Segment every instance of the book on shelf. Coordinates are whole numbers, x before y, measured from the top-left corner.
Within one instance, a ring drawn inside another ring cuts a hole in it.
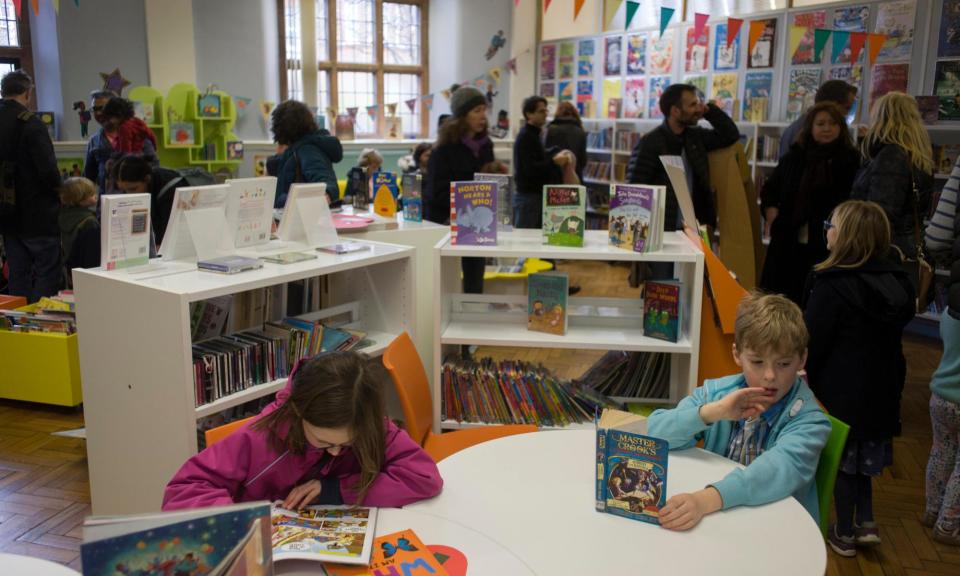
[[[512,230],[513,215],[512,211],[513,203],[513,179],[510,175],[495,173],[474,173],[474,181],[489,181],[497,183],[497,217],[498,229],[504,231],[508,231]]]
[[[583,247],[586,206],[586,191],[583,186],[575,185],[546,185],[543,190],[542,221],[542,243],[547,245]]]
[[[192,146],[195,142],[195,132],[193,123],[189,122],[170,122],[169,146]]]
[[[612,184],[610,192],[610,214],[608,228],[609,243],[615,247],[638,252],[649,252],[659,250],[662,241],[663,213],[661,204],[665,204],[666,187],[658,186]]]
[[[610,162],[598,161],[593,161],[591,160],[586,163],[584,170],[584,178],[596,181],[609,181],[611,177],[611,166]]]
[[[422,173],[418,171],[403,174],[401,181],[403,198],[403,217],[404,221],[415,222],[422,222],[423,218],[422,204]]]
[[[379,215],[388,218],[394,218],[397,213],[399,192],[396,173],[379,171],[373,173],[372,177],[374,196],[374,212]]]
[[[244,157],[244,145],[243,141],[227,141],[226,146],[227,160],[233,161],[242,160]]]
[[[155,120],[155,106],[149,103],[135,100],[131,101],[134,108],[134,116],[142,120],[149,125],[154,124]]]
[[[606,408],[597,423],[596,442],[597,477],[596,484],[596,507],[598,511],[659,525],[659,512],[666,502],[668,455],[669,446],[665,440],[648,436],[646,417],[635,414]]]
[[[605,396],[618,398],[669,399],[670,383],[670,355],[665,353],[609,351],[592,365],[576,382],[585,388],[591,389]]]
[[[108,270],[146,265],[149,261],[151,237],[150,207],[151,195],[146,193],[139,194],[111,194],[101,196],[101,218],[100,239],[101,251],[100,258],[101,266]]]
[[[293,560],[310,560],[343,564],[367,565],[373,556],[374,544],[374,534],[378,512],[378,508],[345,506],[310,506],[298,511],[288,510],[278,506],[272,510],[271,519],[273,529],[271,545],[274,561]]]
[[[192,341],[200,341],[220,336],[222,333],[233,302],[233,295],[227,295],[190,303],[191,335]]]
[[[938,96],[918,95],[914,97],[917,103],[917,106],[924,124],[935,124],[939,119],[939,112],[940,104]]]
[[[197,268],[201,270],[225,274],[233,274],[258,269],[263,267],[263,261],[257,258],[235,255],[230,255],[197,261]]]
[[[565,273],[549,272],[530,274],[528,278],[528,319],[527,326],[528,330],[561,335],[566,334],[567,326],[567,319],[568,277]]]
[[[593,149],[609,149],[611,146],[613,135],[613,127],[606,127],[595,131],[587,132],[587,147]]]
[[[226,576],[273,574],[273,557],[271,547],[271,510],[269,502],[253,502],[228,506],[184,511],[113,517],[88,517],[83,523],[83,540],[80,549],[83,574],[94,576],[110,576],[117,574],[203,574]]]
[[[497,209],[498,183],[490,181],[468,181],[464,182],[450,182],[451,203],[451,245],[497,245]]]
[[[643,332],[645,336],[677,343],[679,337],[680,329],[681,301],[680,296],[682,284],[678,281],[646,281],[644,287],[644,306]]]
[[[421,575],[448,576],[448,572],[443,568],[443,563],[428,546],[424,544],[412,529],[408,529],[378,537],[373,540],[373,553],[368,566],[361,567],[332,564],[326,564],[324,568],[328,576],[416,576]]]
[[[0,310],[0,331],[35,333],[57,333],[67,335],[76,333],[76,325],[75,312],[70,310],[60,310],[42,309],[38,312],[32,312],[12,310]]]
[[[936,172],[942,174],[951,174],[954,166],[960,154],[960,145],[947,144],[949,145],[933,145],[933,156]]]
[[[757,160],[763,162],[779,162],[779,151],[781,138],[779,135],[761,134],[757,138]]]
[[[635,147],[642,137],[642,133],[635,131],[621,131],[617,133],[616,146],[616,150],[620,152],[632,152]]]

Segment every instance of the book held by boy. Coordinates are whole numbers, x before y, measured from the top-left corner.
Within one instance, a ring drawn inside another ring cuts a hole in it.
[[[452,182],[450,186],[451,194],[451,245],[497,245],[497,206],[498,186],[497,182],[481,181],[465,181],[463,182]]]
[[[647,280],[644,287],[643,320],[643,332],[645,336],[677,343],[679,337],[681,308],[680,297],[681,285],[679,281],[657,281]]]
[[[586,188],[578,185],[546,185],[543,191],[543,221],[542,225],[543,237],[543,244],[560,246],[583,247],[586,216]]]
[[[568,276],[564,273],[547,272],[528,275],[528,330],[537,331],[560,335],[565,335],[567,327]]]
[[[374,212],[381,216],[389,218],[394,218],[396,214],[398,205],[399,189],[397,183],[397,176],[395,173],[379,171],[374,173],[372,178],[374,194]]]
[[[597,444],[596,507],[598,511],[659,525],[659,511],[666,502],[668,455],[668,443],[664,440],[647,436],[647,419],[643,416],[610,408],[604,409],[597,425]]]
[[[347,566],[339,564],[325,564],[324,568],[328,576],[449,576],[433,551],[421,541],[413,530],[408,529],[378,537],[373,542],[373,554],[368,566]]]

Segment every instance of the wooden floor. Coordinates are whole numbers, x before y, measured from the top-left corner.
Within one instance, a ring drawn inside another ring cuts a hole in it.
[[[81,412],[0,400],[0,552],[31,555],[66,564],[80,571],[79,550],[82,518],[90,513],[88,476],[83,441],[52,436],[51,432],[83,426]],[[918,523],[923,510],[924,470],[931,442],[928,409],[928,382],[940,356],[939,342],[907,336],[904,344],[909,366],[903,401],[904,436],[895,440],[894,464],[874,485],[874,507],[884,543],[875,549],[865,550],[852,559],[841,558],[828,550],[828,575],[960,575],[960,548],[934,543],[929,530]],[[626,269],[597,262],[560,267],[571,274],[571,283],[583,286],[582,295],[638,295],[639,291],[626,286]],[[507,356],[550,366],[560,377],[576,377],[603,352],[481,348],[477,355]]]

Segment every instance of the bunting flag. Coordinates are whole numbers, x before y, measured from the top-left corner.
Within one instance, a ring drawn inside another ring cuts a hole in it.
[[[856,64],[859,56],[865,44],[867,37],[867,33],[863,32],[850,32],[851,56],[851,63]]]
[[[332,119],[336,117],[338,115],[336,110],[335,109],[331,107],[327,107],[326,109],[326,113],[328,117]]]
[[[492,80],[494,85],[499,85],[501,78],[501,68],[492,68],[488,74]]]
[[[515,8],[519,6],[519,4],[520,0],[514,0],[514,4]]]
[[[31,5],[35,16],[39,16],[39,0],[31,0]]]
[[[276,105],[274,101],[260,100],[259,103],[259,109],[261,116],[265,123],[269,124],[271,115]]]
[[[407,106],[411,113],[411,114],[415,114],[416,108],[417,98],[413,98],[405,101],[406,106]]]
[[[807,27],[803,26],[791,26],[789,36],[789,54],[791,58],[795,54],[807,31]]]
[[[727,48],[730,48],[733,42],[737,37],[742,27],[743,21],[742,19],[734,18],[728,18],[728,25],[726,41],[727,41]]]
[[[517,60],[515,57],[510,59],[507,63],[507,67],[511,72],[515,74],[517,70],[516,66]],[[449,98],[449,95],[445,97]]]
[[[423,107],[428,111],[432,110],[433,106],[434,96],[433,94],[429,94],[422,97],[421,99],[423,102]]]
[[[444,99],[449,100],[451,96],[451,92],[449,89],[445,89],[441,91],[441,95],[442,95]]]
[[[821,29],[819,28],[815,30],[814,53],[814,57],[815,61],[819,61],[823,50],[831,33],[831,29]]]
[[[604,0],[604,16],[606,23],[606,29],[612,28],[612,21],[624,0]]]
[[[629,29],[631,23],[641,4],[638,2],[628,0],[626,10],[626,21],[625,28]]]
[[[883,45],[887,39],[887,34],[872,33],[868,35],[869,37],[869,43],[868,47],[869,53],[869,65],[872,67],[875,63],[878,55]]]
[[[665,7],[661,7],[660,28],[660,36],[662,39],[662,36],[670,22],[675,12],[674,8]],[[636,4],[638,8],[640,3],[633,3]],[[628,9],[631,2],[628,1]]]
[[[694,34],[694,38],[698,38],[700,37],[709,18],[708,14],[699,13],[695,13]]]
[[[752,54],[755,44],[766,29],[766,20],[755,20],[750,22],[748,38],[748,53]]]
[[[366,111],[369,117],[375,122],[377,121],[377,116],[379,105],[375,104],[376,105],[367,106]]]
[[[484,88],[486,84],[486,81],[482,76],[478,76],[473,80],[472,84],[478,88]]]
[[[832,50],[831,53],[831,63],[835,65],[847,46],[849,41],[849,31],[835,30],[833,32]]]
[[[585,0],[574,0],[574,19],[575,21],[578,17],[580,12],[585,2]]]
[[[22,0],[13,0],[15,11],[16,16],[19,20],[21,18],[22,2]]]
[[[552,0],[544,0],[544,14],[548,10]]]
[[[60,0],[52,0],[52,3],[56,14],[59,14],[60,4]]]
[[[387,112],[387,116],[392,117],[396,115],[396,111],[397,103],[392,103],[390,104],[385,104],[385,108]]]
[[[351,118],[355,120],[358,112],[358,107],[347,107],[346,110],[348,114]]]
[[[246,113],[250,106],[252,102],[252,98],[248,98],[239,96],[234,96],[234,105],[237,111],[238,118],[242,118],[245,117]]]

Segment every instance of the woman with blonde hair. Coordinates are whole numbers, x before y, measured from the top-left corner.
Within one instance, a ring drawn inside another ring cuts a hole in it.
[[[915,257],[917,246],[915,230],[917,224],[928,210],[933,182],[933,163],[931,142],[922,121],[914,98],[901,92],[890,92],[879,98],[872,108],[872,123],[861,144],[861,151],[867,161],[854,182],[851,198],[873,201],[881,206],[889,219],[891,230],[891,241],[907,258]]]
[[[836,524],[829,530],[828,543],[840,556],[856,556],[856,547],[880,544],[879,532],[873,517],[871,479],[892,463],[892,437],[900,433],[900,401],[906,370],[901,341],[903,329],[914,315],[914,291],[906,273],[896,260],[891,260],[891,233],[886,213],[877,203],[852,200],[839,204],[823,225],[829,256],[814,267],[812,287],[805,306],[805,320],[810,334],[806,366],[810,388],[831,415],[851,426],[835,486]]]

